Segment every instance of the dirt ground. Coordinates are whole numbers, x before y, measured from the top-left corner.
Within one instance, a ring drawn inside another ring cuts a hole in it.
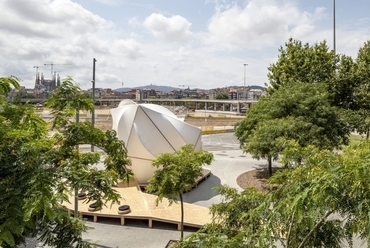
[[[185,122],[190,124],[194,126],[200,127],[205,126],[233,126],[240,120],[236,119],[225,120],[208,118],[206,120],[202,119],[185,119]]]
[[[207,120],[203,119],[185,119],[185,122],[197,127],[208,126],[233,126],[240,120],[236,119],[224,120],[217,119],[213,119],[207,118]],[[95,120],[95,127],[96,127],[102,130],[108,130],[112,128],[112,120],[109,116],[109,118],[99,118]]]
[[[267,193],[269,190],[270,186],[266,184],[266,182],[269,177],[268,169],[257,169],[255,170],[249,171],[242,174],[237,178],[237,183],[240,187],[244,189],[246,188],[253,187],[260,191]],[[273,168],[273,173],[277,171],[279,169],[277,168]]]

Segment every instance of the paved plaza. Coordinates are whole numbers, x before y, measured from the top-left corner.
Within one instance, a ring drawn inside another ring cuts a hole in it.
[[[202,206],[209,207],[214,203],[220,202],[221,198],[212,188],[223,185],[227,185],[242,190],[237,184],[236,180],[239,175],[247,171],[253,170],[257,168],[266,168],[267,164],[265,160],[255,160],[248,154],[244,154],[239,148],[239,144],[233,133],[225,133],[223,134],[204,135],[202,138],[203,149],[210,151],[214,154],[215,159],[209,167],[213,173],[207,179],[201,182],[198,186],[188,193],[184,194],[184,201],[190,203]],[[120,226],[120,220],[115,218],[99,218],[99,222],[94,223],[92,218],[87,219],[87,224],[91,229],[83,235],[83,238],[97,247],[106,248],[164,248],[167,244],[169,240],[177,240],[181,237],[176,225],[158,222],[153,225],[153,228],[148,228],[148,223],[144,220],[129,220],[125,221],[125,226]],[[354,247],[366,247],[360,240],[354,240]],[[197,230],[185,227],[185,236]],[[35,247],[36,241],[28,243],[27,247]]]
[[[225,185],[241,189],[236,182],[236,178],[241,174],[246,171],[267,166],[266,161],[263,160],[259,161],[252,159],[250,155],[242,153],[239,148],[239,144],[232,132],[221,134],[205,135],[202,137],[203,145],[203,149],[210,151],[214,154],[215,159],[209,167],[213,173],[190,192],[184,194],[184,201],[198,205],[208,207],[215,203],[220,202],[220,197],[213,189],[213,187]],[[133,248],[138,247],[142,248],[145,247],[152,248],[165,247],[169,240],[174,239],[178,241],[180,234],[175,225],[163,223],[156,223],[153,228],[148,228],[148,224],[144,221],[140,220],[127,220],[125,226],[121,226],[118,219],[99,218],[99,222],[95,223],[91,219],[87,222],[88,226],[93,228],[86,233],[83,237],[90,242],[96,244],[97,247],[128,247]],[[185,236],[197,230],[190,228],[185,228]]]

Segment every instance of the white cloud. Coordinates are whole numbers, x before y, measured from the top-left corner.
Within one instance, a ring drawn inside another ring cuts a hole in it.
[[[217,44],[221,47],[229,49],[239,49],[244,48],[255,49],[259,49],[266,46],[271,46],[284,41],[290,37],[299,38],[313,31],[314,28],[313,19],[318,18],[322,15],[323,10],[319,9],[312,14],[300,11],[296,6],[288,3],[278,5],[274,1],[258,0],[250,0],[244,9],[238,5],[234,4],[226,8],[224,6],[217,8],[216,12],[211,19],[208,26],[209,36],[206,42],[209,44]]]
[[[121,40],[116,40],[113,45],[112,52],[114,54],[125,56],[133,60],[143,56],[143,52],[141,48],[142,46],[140,43],[133,39],[119,39]]]
[[[121,2],[118,0],[94,0],[94,1],[107,5],[117,5]]]
[[[151,31],[156,37],[171,41],[184,41],[192,34],[190,30],[191,23],[187,21],[184,17],[177,15],[168,18],[160,14],[153,13],[145,19],[143,25]]]
[[[63,38],[62,36],[80,34],[99,31],[112,25],[113,24],[98,16],[93,14],[85,9],[80,5],[70,1],[71,0],[57,0],[53,1],[43,0],[5,0],[0,2],[0,9],[8,9],[0,15],[0,29],[11,34],[21,34],[26,37]]]
[[[173,4],[154,3],[149,5],[143,5],[134,0],[125,1],[113,0],[0,0],[0,75],[5,76],[12,74],[24,79],[23,85],[33,88],[36,65],[40,66],[39,70],[49,79],[51,71],[44,63],[54,63],[54,71],[61,71],[61,77],[71,76],[85,88],[91,88],[92,70],[92,59],[96,57],[96,87],[104,87],[119,88],[123,80],[125,85],[132,87],[149,84],[178,86],[183,85],[205,88],[222,87],[226,85],[243,85],[243,63],[248,63],[247,72],[247,84],[263,85],[267,80],[267,67],[277,59],[279,46],[284,44],[290,36],[311,44],[325,40],[332,44],[331,14],[323,5],[329,8],[328,4],[313,4],[303,7],[308,1],[298,5],[296,0],[249,0],[244,2],[239,0],[207,0],[200,3],[195,0],[189,0],[189,5],[179,9]],[[337,51],[356,56],[358,49],[369,36],[369,19],[366,14],[337,26]],[[118,3],[115,7],[110,3]],[[95,14],[87,9],[95,10]]]
[[[135,17],[130,18],[128,22],[128,24],[134,27],[137,27],[142,25],[142,24],[138,17],[135,16]]]
[[[88,81],[91,77],[91,67],[89,63],[93,56],[102,55],[107,56],[111,55],[113,51],[112,44],[113,44],[112,37],[116,35],[113,29],[114,25],[99,16],[92,13],[85,9],[80,5],[69,0],[5,0],[0,2],[0,9],[7,10],[1,12],[0,19],[0,61],[5,61],[0,64],[0,74],[7,75],[16,71],[21,71],[17,76],[33,81],[35,70],[32,66],[40,66],[39,71],[44,73],[48,79],[50,76],[50,67],[43,66],[44,63],[48,63],[55,62],[54,71],[62,71],[64,76],[70,75],[84,82]],[[135,57],[134,50],[127,52],[131,58]],[[89,68],[90,72],[85,75],[84,68]],[[8,68],[12,65],[16,65],[17,70]],[[57,64],[69,64],[66,66]]]

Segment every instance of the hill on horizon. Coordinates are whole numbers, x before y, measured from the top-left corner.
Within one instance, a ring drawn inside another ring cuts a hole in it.
[[[181,88],[174,87],[168,86],[160,86],[151,84],[151,85],[142,86],[132,87],[126,87],[115,89],[115,91],[122,92],[129,91],[133,89],[146,89],[150,90],[153,89],[157,91],[161,91],[165,93],[167,93],[173,90],[180,90]]]
[[[131,91],[129,90],[136,89],[145,89],[150,90],[152,89],[158,91],[162,91],[163,93],[167,93],[173,90],[182,90],[182,88],[169,86],[160,86],[151,84],[151,85],[142,86],[132,87],[124,87],[115,89],[115,91],[122,92]],[[255,85],[250,85],[252,86],[247,86],[250,87],[252,89],[258,89],[263,90],[266,88],[261,86]],[[191,88],[190,86],[190,89],[197,89],[195,88]],[[232,86],[230,87],[234,87],[236,86]]]

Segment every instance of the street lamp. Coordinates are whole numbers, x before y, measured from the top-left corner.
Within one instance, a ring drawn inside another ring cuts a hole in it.
[[[93,104],[92,115],[92,127],[96,126],[95,125],[95,65],[97,60],[94,57],[93,60],[93,78],[91,82],[92,82],[92,97],[93,103],[94,105]],[[91,152],[94,152],[94,145],[91,145]]]
[[[244,63],[244,89],[243,90],[244,98],[246,101],[246,66],[248,66],[248,64]]]
[[[333,46],[334,54],[336,54],[336,21],[335,10],[336,12],[335,7],[335,0],[333,0]]]

